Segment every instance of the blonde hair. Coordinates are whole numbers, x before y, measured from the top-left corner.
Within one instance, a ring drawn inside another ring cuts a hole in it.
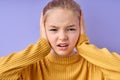
[[[73,0],[53,0],[51,1],[44,7],[43,12],[43,16],[47,15],[47,12],[50,10],[58,8],[67,9],[73,11],[79,18],[81,14],[81,9],[79,4]]]

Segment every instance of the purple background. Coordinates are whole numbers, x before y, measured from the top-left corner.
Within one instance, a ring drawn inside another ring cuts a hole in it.
[[[51,0],[0,0],[0,57],[3,56],[5,56],[13,52],[17,52],[24,49],[25,48],[29,45],[34,43],[38,40],[40,36],[40,32],[39,23],[40,14],[43,8],[47,3],[47,2]],[[101,48],[103,47],[107,47],[110,51],[114,51],[115,52],[120,53],[120,36],[119,38],[120,32],[120,0],[77,0],[75,1],[79,2],[82,8],[84,14],[86,25],[87,34],[91,42],[92,43]]]

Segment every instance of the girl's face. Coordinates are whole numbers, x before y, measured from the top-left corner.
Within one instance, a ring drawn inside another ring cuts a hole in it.
[[[74,49],[78,40],[80,32],[79,25],[79,20],[77,15],[75,15],[75,13],[69,10],[65,9],[53,9],[52,11],[51,9],[51,13],[50,11],[46,18],[45,24],[47,37],[49,42],[50,42],[50,44],[52,48],[52,53],[55,54],[59,55],[60,56],[70,56],[74,54]]]

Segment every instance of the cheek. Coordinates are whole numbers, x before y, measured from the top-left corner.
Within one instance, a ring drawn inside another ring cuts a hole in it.
[[[55,44],[56,40],[55,36],[51,35],[53,34],[47,33],[47,38],[51,46],[54,44]]]
[[[56,41],[54,37],[49,37],[49,40],[48,40],[50,44],[52,49],[55,49]]]
[[[77,33],[73,35],[72,36],[70,40],[70,41],[73,45],[77,45],[76,44],[79,38],[79,35],[81,34]]]
[[[75,38],[74,36],[71,40],[72,43],[76,44],[77,40],[78,42],[78,37],[76,36]]]

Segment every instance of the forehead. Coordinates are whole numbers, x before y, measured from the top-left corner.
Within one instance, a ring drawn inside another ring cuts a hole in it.
[[[57,25],[65,25],[74,23],[75,24],[79,21],[77,13],[76,15],[75,12],[72,11],[67,9],[53,9],[51,10],[47,13],[46,22],[46,24],[50,24],[54,25],[52,24]]]

